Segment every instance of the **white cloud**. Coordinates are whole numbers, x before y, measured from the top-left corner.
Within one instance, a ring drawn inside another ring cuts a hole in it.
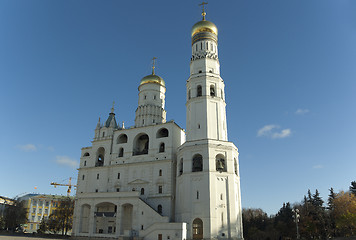
[[[320,169],[324,167],[323,165],[317,165],[313,166],[313,169]]]
[[[287,137],[291,135],[291,130],[289,129],[284,129],[280,132],[274,132],[271,137],[274,139],[277,138],[283,138]]]
[[[57,164],[69,167],[76,169],[77,168],[79,164],[76,160],[66,156],[56,156],[56,162]]]
[[[304,115],[308,113],[310,111],[307,109],[297,109],[295,113],[297,115]]]
[[[21,150],[22,151],[30,152],[33,151],[37,151],[37,147],[33,144],[27,144],[23,145],[17,145],[17,148]]]
[[[265,126],[258,130],[257,136],[259,137],[262,136],[267,136],[271,134],[273,129],[278,128],[280,127],[276,125],[265,125]]]
[[[258,130],[257,135],[259,137],[265,136],[273,139],[285,138],[291,135],[291,129],[283,129],[280,131],[276,131],[281,127],[277,125],[265,125],[265,126]]]

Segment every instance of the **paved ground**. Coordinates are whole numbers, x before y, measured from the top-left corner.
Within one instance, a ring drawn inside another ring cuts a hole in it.
[[[28,240],[26,239],[31,240],[56,240],[59,238],[42,238],[34,237],[18,236],[0,236],[0,240]],[[63,240],[68,239],[70,238],[62,238],[59,240]]]

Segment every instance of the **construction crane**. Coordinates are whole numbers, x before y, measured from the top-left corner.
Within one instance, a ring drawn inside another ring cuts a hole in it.
[[[49,185],[53,185],[56,189],[57,186],[68,186],[67,195],[69,198],[71,191],[72,187],[77,187],[77,185],[71,184],[71,179],[72,179],[70,176],[68,183],[69,184],[62,184],[54,182],[50,182],[52,183]]]

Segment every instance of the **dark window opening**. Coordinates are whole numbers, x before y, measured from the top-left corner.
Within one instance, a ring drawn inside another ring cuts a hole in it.
[[[134,147],[133,155],[137,155],[148,154],[149,142],[149,138],[147,134],[143,134],[138,137],[136,137],[136,139]]]
[[[197,97],[202,96],[202,89],[201,85],[198,85],[197,88]]]
[[[124,153],[124,149],[122,148],[119,149],[119,153],[118,157],[123,157]]]
[[[117,139],[117,144],[127,143],[128,139],[127,135],[125,134],[121,134]]]
[[[215,88],[212,84],[210,87],[210,96],[215,96]]]
[[[118,173],[118,175],[117,179],[120,179],[120,173]]]
[[[220,154],[216,156],[216,171],[222,172],[226,172],[227,171],[226,166],[225,157],[221,154]]]
[[[141,193],[139,194],[144,195],[145,190],[143,189],[145,188],[141,188]]]
[[[86,166],[86,161],[84,161],[84,166]]]
[[[160,168],[159,172],[159,176],[162,176],[162,170]]]
[[[163,188],[160,184],[160,186],[158,186],[158,193],[161,194],[162,194],[163,190]]]
[[[203,170],[203,160],[202,155],[198,154],[196,154],[195,156],[194,154],[193,161],[193,165],[192,172],[198,172]]]
[[[163,143],[161,143],[159,148],[159,152],[165,152],[165,144]]]
[[[159,130],[156,135],[156,138],[161,138],[170,136],[169,135],[169,131],[165,128],[163,128]]]
[[[162,205],[158,205],[157,210],[159,214],[162,214]]]

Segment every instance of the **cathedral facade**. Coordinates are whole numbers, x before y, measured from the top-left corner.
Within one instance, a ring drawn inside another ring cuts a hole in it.
[[[185,239],[243,239],[238,150],[234,144],[228,141],[226,117],[225,86],[220,74],[220,68],[218,54],[218,30],[215,24],[205,19],[206,12],[202,11],[203,19],[194,25],[191,32],[192,42],[192,52],[189,77],[186,84],[187,91],[186,100],[186,132],[173,121],[166,122],[165,99],[165,81],[155,73],[153,66],[151,74],[142,79],[139,86],[139,97],[134,126],[126,128],[117,124],[113,107],[106,121],[101,123],[100,118],[95,130],[95,135],[91,146],[82,148],[78,178],[72,235],[78,238],[99,238],[156,240]]]

